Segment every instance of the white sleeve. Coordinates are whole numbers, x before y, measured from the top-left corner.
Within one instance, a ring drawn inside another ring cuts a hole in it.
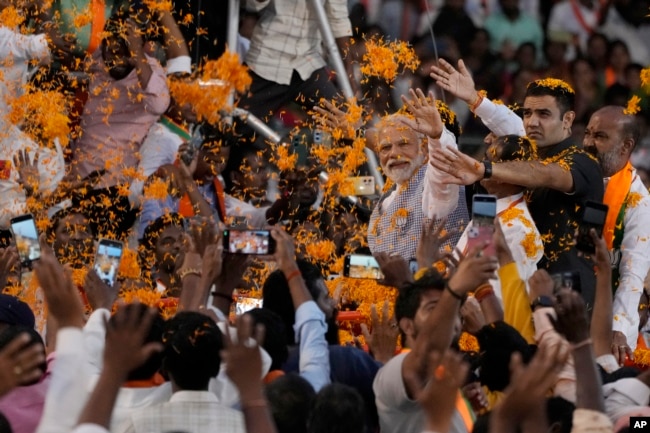
[[[104,324],[110,317],[110,312],[105,309],[97,309],[89,317],[83,329],[83,342],[86,355],[86,360],[89,371],[94,375],[100,375],[103,368],[103,358],[105,345],[106,329]]]
[[[11,57],[29,60],[33,59],[38,60],[47,60],[50,56],[47,40],[45,34],[33,35],[23,35],[4,26],[0,26],[0,57],[4,59]]]
[[[168,75],[176,73],[185,73],[192,74],[191,57],[183,55],[183,56],[174,57],[167,60],[166,69],[166,74]]]
[[[87,424],[81,424],[74,428],[75,429],[71,432],[74,433],[109,433],[109,430],[108,430],[102,426],[95,424],[85,423]]]
[[[634,378],[624,378],[612,383],[604,385],[603,390],[605,401],[605,412],[612,420],[616,420],[626,413],[634,406],[647,406],[650,399],[650,388],[638,379]]]
[[[74,428],[90,394],[88,388],[90,376],[85,368],[85,352],[83,342],[82,329],[66,327],[58,330],[56,342],[56,357],[52,372],[51,381],[47,392],[42,416],[36,433],[69,433]]]
[[[613,330],[623,332],[626,336],[628,345],[634,350],[637,342],[639,318],[638,309],[639,302],[644,286],[644,280],[650,268],[650,197],[646,195],[644,199],[631,208],[629,204],[625,215],[623,240],[620,249],[621,253],[619,285],[615,293],[613,303]]]
[[[307,380],[317,392],[326,385],[330,383],[330,372],[329,349],[325,336],[327,329],[327,325],[325,322],[325,315],[314,301],[308,301],[299,306],[295,313],[295,320],[294,329],[296,337],[296,343],[299,343],[299,370],[300,376]]]
[[[40,147],[38,165],[40,176],[39,191],[44,192],[53,192],[56,188],[63,177],[65,172],[65,163],[63,155],[58,139],[54,141],[55,146],[55,150]],[[29,156],[33,158],[33,154]]]
[[[266,7],[271,3],[271,0],[265,0],[261,1],[257,0],[245,0],[246,9],[250,11],[258,12],[265,8]]]
[[[526,132],[524,128],[523,120],[518,116],[509,108],[505,105],[501,104],[496,104],[487,98],[484,98],[480,105],[475,110],[475,114],[480,117],[485,126],[497,136],[512,135],[525,136]]]
[[[224,196],[225,201],[226,215],[246,218],[246,223],[249,228],[262,228],[267,226],[266,212],[269,207],[262,207],[258,208],[248,203],[242,201],[226,193]]]
[[[438,219],[443,218],[453,212],[458,204],[458,196],[460,189],[459,185],[445,184],[440,180],[445,174],[428,163],[425,174],[423,195],[422,200],[422,210],[425,217],[431,219]],[[444,149],[457,149],[455,136],[444,127],[441,137],[437,140],[428,138],[428,151],[430,156]]]

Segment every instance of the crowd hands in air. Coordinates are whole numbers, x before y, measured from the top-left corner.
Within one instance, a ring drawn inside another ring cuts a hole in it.
[[[41,2],[0,2],[1,9],[22,8],[41,27],[29,37],[2,25],[4,83],[0,89],[7,99],[21,96],[28,68],[58,60],[65,75],[84,64],[88,99],[75,120],[80,128],[69,148],[28,133],[30,118],[17,125],[8,120],[13,108],[1,104],[3,133],[0,272],[0,430],[20,432],[334,432],[627,431],[630,416],[649,415],[650,379],[647,342],[648,297],[643,280],[650,267],[650,197],[630,159],[642,135],[634,117],[621,106],[607,105],[589,114],[582,143],[575,142],[576,92],[564,81],[555,78],[530,81],[520,99],[521,115],[481,93],[464,61],[438,61],[425,70],[438,89],[490,129],[481,161],[459,150],[459,116],[428,89],[414,88],[400,96],[402,110],[351,120],[356,102],[336,103],[317,61],[305,79],[300,66],[271,76],[264,67],[264,28],[252,34],[248,63],[254,75],[250,93],[238,102],[260,118],[278,108],[251,91],[259,84],[286,85],[268,100],[299,90],[291,98],[313,110],[313,124],[336,137],[332,146],[345,156],[361,137],[378,158],[387,186],[372,200],[351,202],[319,176],[338,163],[317,164],[311,158],[284,169],[278,156],[244,141],[249,131],[199,121],[198,108],[170,90],[177,84],[198,83],[181,29],[171,11],[125,17],[124,2],[116,2],[102,34],[68,35]],[[361,281],[344,277],[330,259],[352,253],[373,255],[383,276],[364,290],[388,293],[350,323],[340,318],[364,299],[349,299],[350,288]],[[107,279],[95,253],[98,241],[106,238],[135,253],[131,258],[138,272]],[[267,254],[243,255],[251,245],[230,245],[238,229],[266,232],[275,248]],[[41,235],[30,245],[41,257],[25,257],[13,221],[30,212]],[[599,230],[580,227],[587,201],[608,204],[610,215]],[[262,306],[246,312],[237,311],[241,291],[262,288]],[[488,193],[496,206],[487,223],[470,197]],[[339,23],[333,27],[340,47],[349,47],[350,27]],[[593,247],[591,254],[575,248],[579,229]],[[313,245],[333,245],[325,260],[314,257]],[[163,47],[166,68],[152,55],[151,40]],[[276,159],[275,194],[270,193],[270,160]],[[353,341],[340,345],[340,327],[355,336]],[[254,10],[264,10],[269,1],[250,1]],[[197,124],[202,125],[201,143],[195,143]],[[474,240],[485,226],[490,236]],[[574,287],[564,287],[569,274]]]

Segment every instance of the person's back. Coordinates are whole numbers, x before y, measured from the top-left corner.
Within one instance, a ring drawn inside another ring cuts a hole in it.
[[[193,312],[181,312],[168,322],[163,337],[165,348],[163,362],[163,370],[170,377],[174,393],[168,402],[153,406],[134,412],[131,417],[132,431],[139,432],[168,431],[182,431],[190,433],[210,433],[217,431],[232,433],[246,432],[242,413],[222,405],[214,394],[208,391],[210,379],[216,377],[219,371],[221,362],[219,354],[223,346],[221,333],[215,322],[207,316]]]

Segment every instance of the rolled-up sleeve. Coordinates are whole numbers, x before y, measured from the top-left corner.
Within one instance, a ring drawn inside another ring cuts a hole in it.
[[[328,0],[325,5],[325,9],[328,17],[332,32],[335,38],[347,37],[352,35],[352,29],[349,17],[348,9],[346,0]]]
[[[480,105],[475,109],[475,114],[480,117],[486,127],[497,136],[512,135],[525,136],[526,132],[524,127],[523,120],[518,116],[509,108],[502,104],[496,104],[487,98],[484,98]]]

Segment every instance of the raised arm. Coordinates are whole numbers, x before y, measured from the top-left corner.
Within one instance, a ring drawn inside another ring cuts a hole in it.
[[[478,254],[485,245],[472,249],[460,263],[456,272],[448,282],[437,304],[426,320],[415,341],[414,346],[404,360],[402,374],[408,395],[414,397],[418,395],[425,382],[426,378],[429,355],[434,351],[443,352],[451,344],[455,322],[458,316],[461,300],[465,298],[466,294],[491,278],[496,270],[495,260],[489,257]]]
[[[467,103],[470,108],[495,135],[499,136],[512,134],[522,136],[526,135],[522,119],[506,106],[502,104],[496,104],[478,92],[475,88],[475,84],[470,72],[465,66],[462,59],[458,61],[458,69],[454,68],[451,64],[440,58],[438,66],[432,66],[430,75],[440,87]]]

